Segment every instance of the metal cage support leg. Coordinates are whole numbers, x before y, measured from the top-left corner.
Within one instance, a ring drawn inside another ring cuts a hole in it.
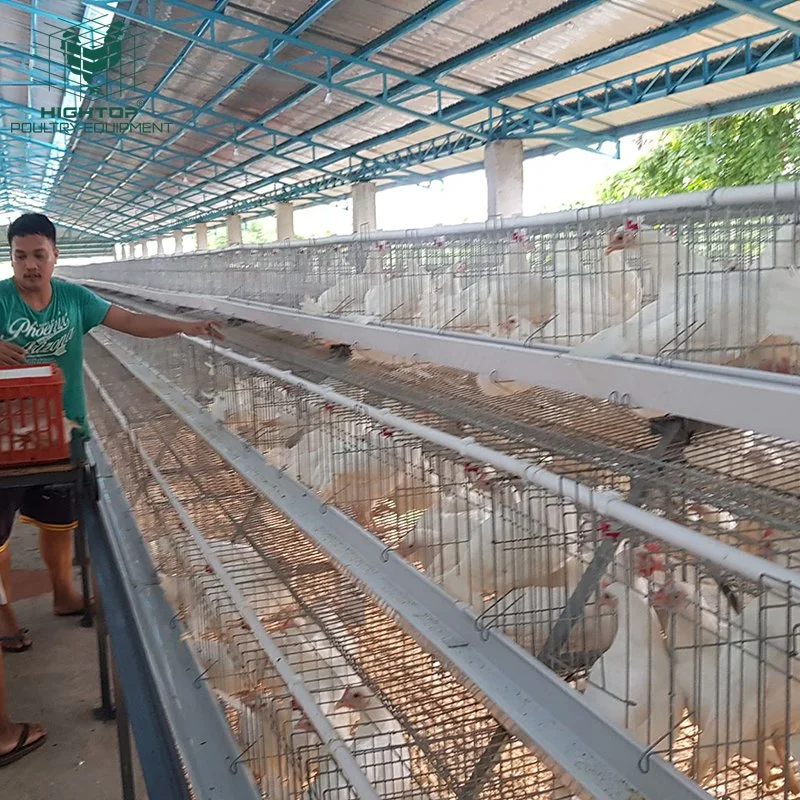
[[[114,719],[116,714],[111,688],[110,661],[110,653],[108,631],[100,597],[95,589],[97,599],[96,616],[96,627],[98,651],[98,659],[101,705],[93,711],[95,716],[98,720],[107,721]],[[98,583],[93,579],[92,584],[96,587]]]
[[[120,766],[120,773],[122,793],[122,800],[135,800],[136,796],[133,766],[133,752],[131,732],[124,695],[113,658],[111,662],[111,671],[114,688],[114,696],[116,700],[116,717]]]
[[[85,495],[86,499],[94,506],[98,501],[98,490],[96,472],[93,466],[86,466],[82,471],[76,487],[78,495],[76,504],[78,511],[78,527],[75,532],[75,550],[76,558],[80,567],[84,612],[80,623],[82,627],[92,627],[93,623],[92,596],[92,583],[90,579],[90,570],[89,557],[83,513],[84,504],[80,495]]]

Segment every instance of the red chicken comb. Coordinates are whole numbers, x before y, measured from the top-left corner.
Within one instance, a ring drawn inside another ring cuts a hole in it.
[[[631,219],[627,219],[624,224],[625,230],[638,231],[640,226],[637,222]]]

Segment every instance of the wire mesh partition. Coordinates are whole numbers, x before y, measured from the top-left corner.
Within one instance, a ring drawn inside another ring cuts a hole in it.
[[[797,186],[789,183],[770,201],[763,187],[752,187],[754,200],[748,205],[744,188],[733,205],[699,203],[696,194],[648,201],[646,213],[632,217],[625,209],[635,203],[518,219],[514,228],[474,225],[415,233],[375,235],[152,258],[63,269],[65,275],[170,291],[217,295],[288,306],[314,313],[477,333],[519,341],[576,347],[587,356],[632,353],[796,373],[800,325],[793,311],[800,296],[800,279],[793,268],[798,265]]]
[[[374,419],[268,375],[261,374],[183,339],[157,346],[125,340],[125,345],[170,381],[206,406],[208,412],[252,443],[273,463],[367,525],[372,532],[473,610],[479,630],[499,630],[542,659],[577,688],[605,720],[626,728],[642,746],[642,771],[653,757],[662,755],[701,782],[713,796],[752,799],[790,797],[795,787],[791,737],[800,727],[800,710],[794,712],[796,596],[790,587],[737,574],[633,530],[599,518],[591,507],[578,507],[556,495],[412,435],[375,424]],[[680,485],[661,489],[672,497],[676,515],[694,514],[693,524],[706,536],[746,546],[779,565],[792,567],[797,538],[791,526],[770,529],[757,515],[738,519],[723,508],[693,505]],[[249,529],[253,520],[227,481],[218,477],[185,501],[197,516],[221,495],[249,521],[241,524]],[[92,343],[89,357],[109,392],[126,379],[125,401],[148,408],[107,353]],[[514,743],[505,748],[486,788],[476,796],[516,797],[506,760]],[[271,570],[299,569],[294,546],[270,535]],[[168,432],[158,435],[182,455],[171,481],[187,478],[197,455]],[[462,738],[444,747],[439,777],[451,769],[451,758],[470,772]],[[600,552],[611,552],[576,611],[570,604]],[[374,640],[372,658],[391,660],[395,654],[382,637]],[[562,797],[551,785],[523,796]],[[606,469],[606,485],[624,484]],[[326,629],[319,613],[311,621]],[[368,659],[362,646],[356,659]]]
[[[470,794],[470,778],[498,723],[475,695],[423,649],[295,528],[281,512],[256,494],[203,440],[184,425],[98,345],[89,342],[88,361],[104,390],[126,417],[138,441],[220,560],[350,750],[381,798],[456,797],[461,791],[480,798],[570,798],[574,796],[520,741],[510,741],[492,773]],[[193,543],[175,509],[121,429],[99,392],[89,385],[90,411],[144,532],[149,533],[164,585],[206,670],[202,678],[210,681],[243,748],[242,758],[260,782],[265,798],[343,798],[356,797],[263,653],[255,637]]]

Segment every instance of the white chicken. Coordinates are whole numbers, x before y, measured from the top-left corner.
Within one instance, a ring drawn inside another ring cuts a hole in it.
[[[392,449],[381,432],[368,425],[354,423],[348,430],[340,435],[327,429],[320,413],[315,412],[308,415],[299,425],[288,420],[287,433],[291,432],[283,447],[274,449],[269,455],[271,462],[316,491],[323,499],[349,511],[362,526],[369,526],[373,520],[373,508],[379,500],[391,497],[395,491],[400,477],[399,464]]]
[[[672,579],[662,587],[652,592],[651,596],[654,606],[668,611],[668,622],[666,626],[667,644],[672,652],[673,674],[676,706],[687,709],[694,722],[701,728],[707,726],[711,705],[710,700],[716,691],[718,677],[716,669],[720,641],[727,635],[727,622],[718,616],[692,584]]]
[[[444,493],[440,502],[427,509],[397,546],[397,552],[404,558],[412,558],[426,567],[430,566],[444,545],[459,542],[466,543],[474,532],[490,517],[490,510],[485,506],[452,493]]]
[[[718,660],[713,665],[717,690],[709,693],[708,706],[702,713],[705,722],[699,734],[694,774],[696,779],[703,780],[711,768],[716,773],[734,754],[756,762],[759,776],[768,784],[771,780],[770,770],[774,766],[784,767],[786,761],[789,738],[800,730],[800,693],[797,688],[800,672],[794,641],[795,632],[800,624],[800,607],[775,592],[767,592],[762,597],[751,600],[740,615],[729,623],[727,639],[717,648]],[[787,783],[795,793],[799,785],[794,769],[790,768]]]
[[[347,687],[338,703],[339,707],[351,709],[359,715],[359,721],[351,745],[355,759],[369,782],[373,785],[380,796],[389,797],[407,797],[416,800],[427,800],[432,796],[424,792],[413,777],[409,748],[401,725],[370,689],[362,685]]]
[[[322,628],[306,617],[292,617],[280,624],[273,634],[279,647],[285,654],[289,662],[298,673],[316,702],[325,714],[329,715],[334,713],[337,701],[341,696],[344,688],[360,680],[341,653],[329,640]],[[338,635],[344,650],[356,652],[356,643],[349,634],[342,633]]]
[[[620,583],[613,583],[603,591],[599,603],[616,609],[618,624],[617,633],[611,646],[592,667],[583,697],[587,704],[606,721],[628,730],[635,739],[646,746],[653,744],[667,735],[677,722],[671,715],[669,693],[670,664],[657,616],[644,597]]]
[[[363,303],[364,297],[371,285],[371,278],[366,274],[356,274],[341,279],[333,286],[325,290],[314,300],[310,298],[305,298],[300,305],[301,311],[318,315],[359,313],[363,311]]]
[[[525,649],[535,654],[541,651],[548,639],[556,622],[561,615],[574,588],[574,583],[568,589],[561,585],[529,587],[516,592],[498,610],[501,614],[503,606],[509,609],[509,624],[503,624],[503,631]],[[601,604],[591,597],[586,603],[579,618],[574,621],[564,650],[574,653],[605,652],[613,642],[617,627],[615,611],[607,604]]]
[[[465,303],[467,296],[463,293],[466,287],[464,277],[466,264],[460,263],[452,269],[431,275],[428,291],[422,296],[419,305],[419,324],[423,327],[435,329],[445,329],[449,328],[462,329],[468,326],[468,321],[465,317],[468,307]]]
[[[491,593],[501,596],[512,589],[535,585],[555,585],[576,581],[584,569],[577,556],[577,511],[565,500],[561,506],[542,492],[529,496],[513,505],[505,505],[486,515],[473,514],[471,525],[467,516],[472,512],[461,512],[460,525],[452,518],[448,534],[458,536],[469,535],[466,540],[443,541],[439,547],[432,547],[436,552],[427,569],[452,596],[470,605],[478,611],[482,610],[484,596]]]
[[[399,275],[379,273],[376,282],[364,295],[364,313],[368,316],[373,316],[383,321],[392,321],[410,324],[418,320],[423,296],[431,291],[431,280],[428,274],[420,270],[410,274]]]
[[[702,353],[702,360],[712,363],[729,363],[773,336],[780,341],[800,342],[800,322],[796,310],[800,294],[800,278],[794,270],[777,266],[773,269],[713,272],[703,257],[689,252],[681,259],[682,251],[664,235],[652,229],[635,229],[626,232],[619,243],[612,242],[609,248],[637,248],[655,271],[659,297],[623,323],[606,329],[572,350],[573,356],[606,357],[616,354],[633,352],[654,356],[669,348],[681,352],[687,345],[692,353]],[[779,265],[786,262],[794,251],[800,227],[792,223],[779,230],[772,258]],[[758,368],[778,371],[782,369],[773,357],[760,360]],[[675,266],[683,260],[677,272]]]
[[[570,346],[576,345],[603,329],[620,323],[640,309],[643,297],[641,280],[637,271],[626,267],[615,251],[608,252],[602,261],[588,269],[580,263],[578,250],[557,252],[554,280],[554,318],[542,329],[541,339],[561,345]]]

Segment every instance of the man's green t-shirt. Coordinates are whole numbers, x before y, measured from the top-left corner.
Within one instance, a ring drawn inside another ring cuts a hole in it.
[[[83,375],[83,336],[103,321],[112,304],[83,286],[56,279],[51,280],[52,298],[48,306],[40,311],[33,310],[22,298],[12,278],[0,281],[0,339],[17,344],[27,350],[26,363],[56,363],[63,372],[65,381],[63,396],[64,413],[67,418],[81,425],[84,434],[88,436],[87,416]]]

